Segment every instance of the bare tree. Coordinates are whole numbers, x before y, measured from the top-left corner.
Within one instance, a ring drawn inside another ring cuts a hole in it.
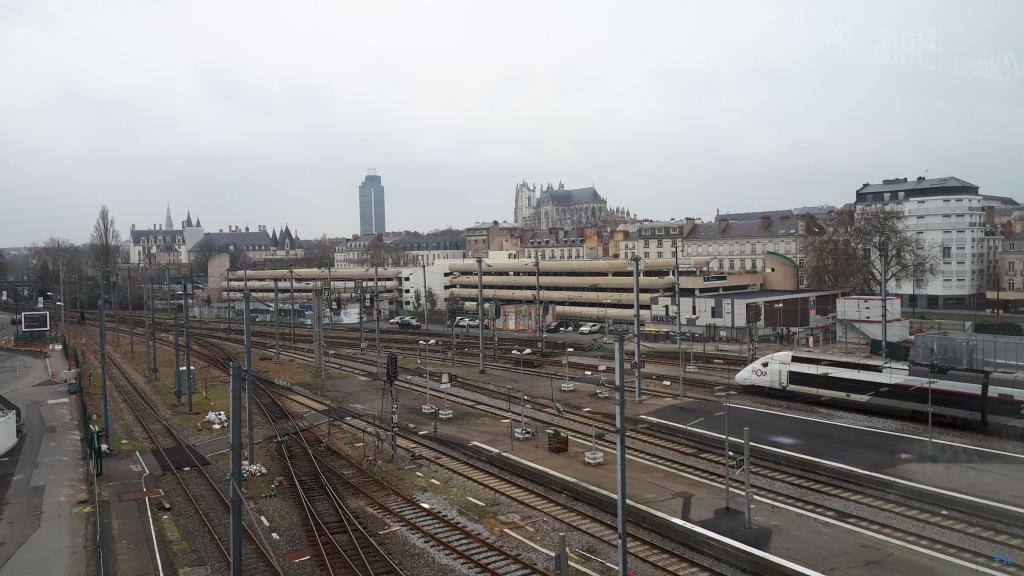
[[[414,289],[412,301],[413,303],[413,310],[418,313],[421,309],[422,305],[422,294],[419,288]]]
[[[900,286],[921,288],[937,273],[941,247],[917,240],[903,228],[904,216],[900,209],[890,205],[872,204],[855,211],[850,207],[830,216],[819,230],[809,238],[808,280],[812,286],[848,292],[880,293],[882,285],[894,288]]]
[[[99,212],[91,235],[90,242],[91,255],[95,264],[99,270],[101,281],[104,282],[111,277],[110,273],[117,262],[120,249],[121,237],[116,227],[115,221],[106,205],[102,205]]]
[[[433,289],[427,286],[424,298],[427,312],[431,312],[436,309],[437,305],[437,296]]]

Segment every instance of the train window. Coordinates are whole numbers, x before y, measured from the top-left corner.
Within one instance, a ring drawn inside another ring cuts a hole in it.
[[[761,363],[762,368],[763,367],[768,367],[769,363],[768,361],[765,361]]]

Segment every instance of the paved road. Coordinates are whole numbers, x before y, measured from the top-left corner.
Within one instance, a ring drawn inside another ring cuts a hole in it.
[[[751,442],[887,475],[1018,506],[1024,505],[1024,456],[1017,456],[937,441],[933,443],[933,458],[929,461],[927,454],[927,439],[915,436],[896,434],[798,417],[733,405],[729,415],[730,437],[741,438],[743,427],[750,427]],[[714,402],[688,402],[683,408],[672,406],[650,412],[648,416],[680,424],[687,424],[699,419],[692,427],[720,434],[725,431],[724,405]]]
[[[24,355],[0,351],[0,392],[22,409],[25,432],[16,447],[0,458],[0,576],[34,574],[86,574],[85,526],[91,517],[88,507],[80,507],[79,503],[86,495],[79,450],[79,437],[73,402],[69,402],[65,386],[49,382],[45,360]],[[56,354],[50,361],[57,371],[64,369],[63,358]],[[9,335],[11,326],[6,321],[0,335]]]

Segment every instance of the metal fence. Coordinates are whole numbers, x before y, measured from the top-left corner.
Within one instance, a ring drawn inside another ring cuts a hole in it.
[[[1016,372],[1024,369],[1024,337],[942,331],[916,334],[911,352],[911,360],[923,364],[934,362],[946,367],[993,371]]]

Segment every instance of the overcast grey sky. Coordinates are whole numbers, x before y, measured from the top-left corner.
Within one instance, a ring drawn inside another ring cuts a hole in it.
[[[293,225],[303,238],[357,233],[357,187],[369,166],[378,169],[387,191],[388,229],[430,229],[512,217],[514,183],[521,180],[596,187],[612,205],[624,205],[645,217],[666,218],[850,201],[860,183],[894,177],[955,175],[982,186],[982,192],[1024,198],[1024,5],[1019,2],[738,3],[638,2],[191,2],[179,1],[65,2],[6,0],[0,3],[0,246],[29,244],[55,234],[84,242],[100,203],[108,203],[122,230],[162,222],[167,201],[178,221],[188,208],[210,230],[233,224]]]

